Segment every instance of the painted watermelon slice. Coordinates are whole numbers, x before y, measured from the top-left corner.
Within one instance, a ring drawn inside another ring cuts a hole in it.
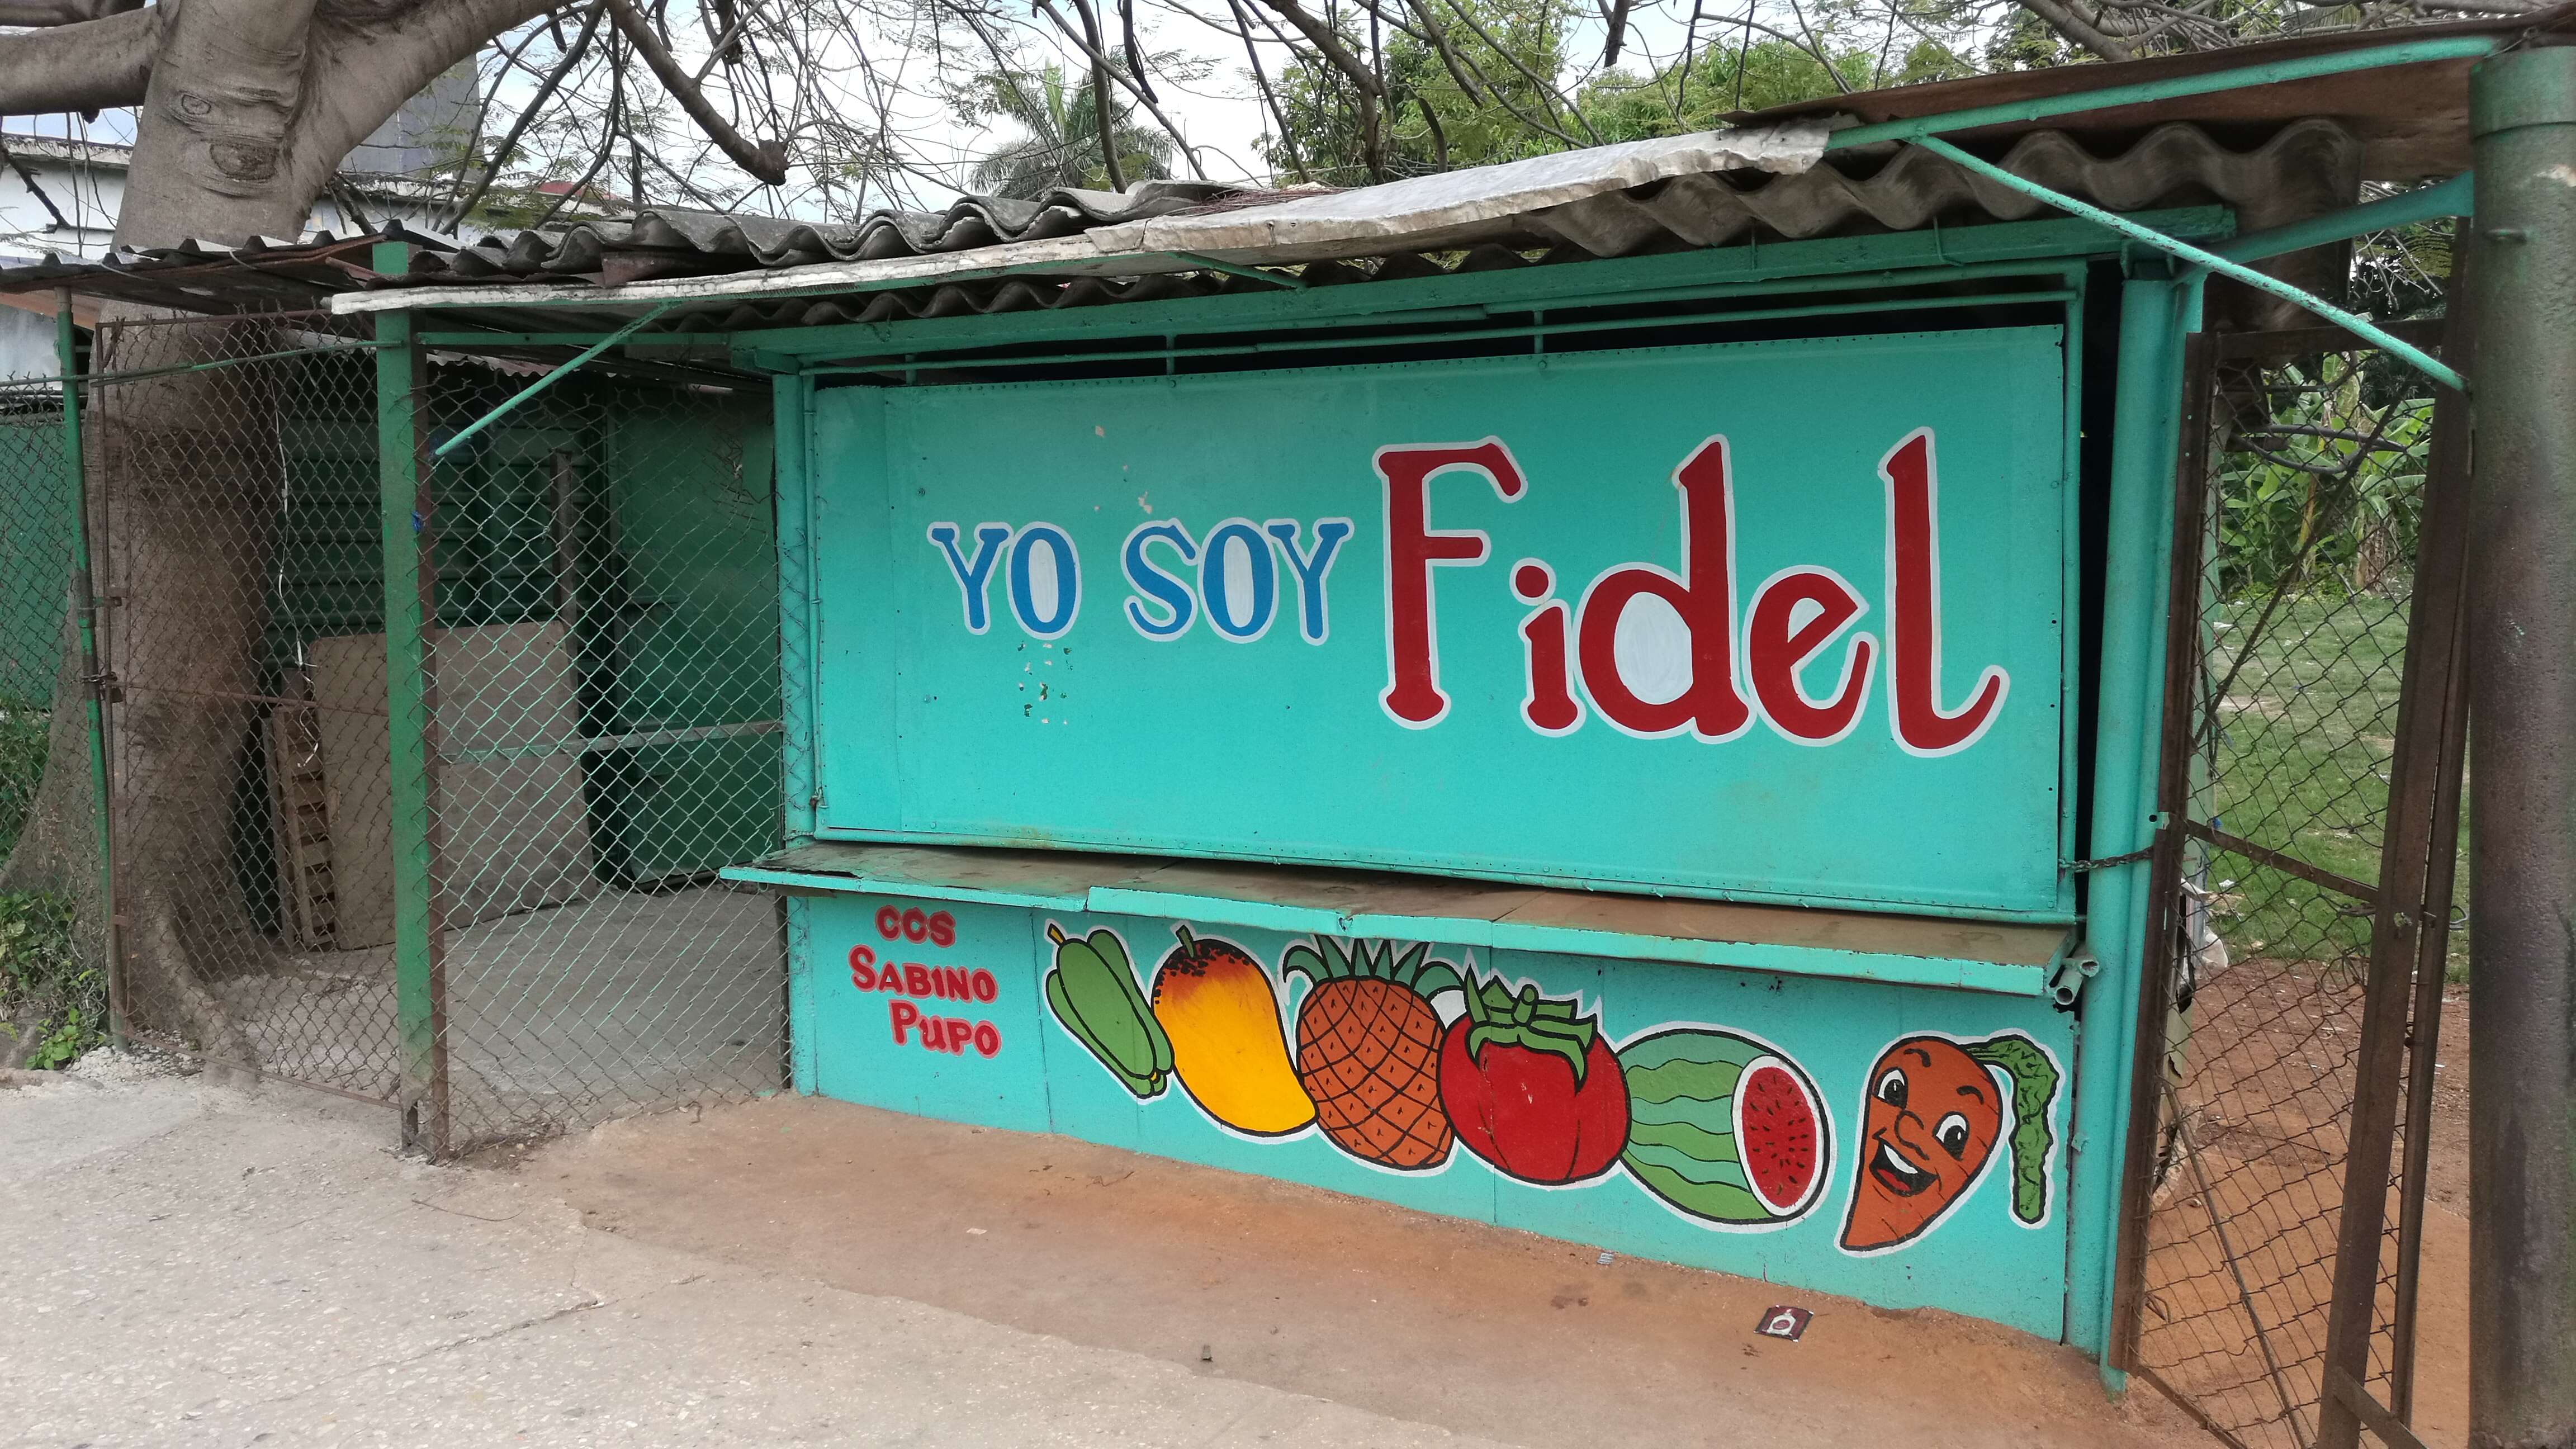
[[[1797,1221],[1815,1208],[1832,1171],[1831,1127],[1813,1082],[1793,1061],[1766,1042],[1721,1027],[1670,1027],[1629,1041],[1617,1053],[1630,1095],[1630,1136],[1621,1160],[1630,1178],[1676,1211],[1718,1231],[1763,1231]]]
[[[1821,1108],[1799,1073],[1777,1057],[1764,1057],[1747,1066],[1737,1084],[1733,1105],[1736,1141],[1751,1192],[1772,1215],[1782,1218],[1796,1217],[1808,1208],[1823,1184]]]

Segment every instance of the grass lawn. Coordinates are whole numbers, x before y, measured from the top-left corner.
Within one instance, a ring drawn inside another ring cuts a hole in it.
[[[2222,830],[2324,869],[2368,883],[2378,878],[2406,634],[2405,601],[2364,594],[2298,597],[2282,604],[2254,637],[2263,600],[2226,604],[2213,626],[2209,679],[2226,686],[2217,708],[2218,736],[2208,758],[2207,806]],[[2369,920],[2349,898],[2241,856],[2219,853],[2207,862],[2220,933],[2237,959],[2357,960],[2368,952]],[[2466,965],[2466,932],[2455,932],[2450,956],[2454,978]],[[2468,884],[2462,872],[2454,916],[2466,908]]]

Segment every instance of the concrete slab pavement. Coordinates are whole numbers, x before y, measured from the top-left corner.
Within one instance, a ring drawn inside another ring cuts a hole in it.
[[[740,1264],[584,1227],[579,1212],[535,1183],[499,1173],[427,1166],[393,1155],[385,1113],[282,1086],[241,1093],[174,1076],[103,1083],[76,1078],[0,1092],[0,1242],[6,1242],[11,1306],[0,1318],[0,1444],[36,1449],[290,1445],[752,1446],[756,1445],[1331,1446],[1468,1449],[1490,1443],[1303,1395]]]

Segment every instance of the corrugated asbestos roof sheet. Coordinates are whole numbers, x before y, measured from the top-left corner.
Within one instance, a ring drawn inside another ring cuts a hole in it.
[[[691,331],[980,314],[1208,295],[1266,284],[1175,260],[1174,253],[1253,266],[1302,265],[1307,286],[1721,246],[1751,238],[1808,238],[2026,219],[2049,209],[1918,148],[1885,146],[1822,153],[1823,128],[1811,122],[1762,132],[1717,134],[1577,152],[1343,192],[1251,192],[1197,183],[1148,182],[1123,195],[1064,190],[1032,202],[970,197],[938,213],[878,213],[851,227],[670,211],[469,245],[412,234],[409,273],[383,277],[369,268],[371,237],[125,251],[101,263],[52,263],[0,272],[0,291],[59,286],[196,311],[238,311],[328,304],[352,311],[431,300],[473,303],[492,326],[516,303],[526,327],[568,331],[617,321],[658,300],[692,298],[671,323]],[[2333,122],[2300,121],[2240,148],[2189,125],[2164,125],[2107,154],[2056,130],[2026,133],[2001,158],[2010,171],[2121,211],[2224,202],[2248,230],[2277,225],[2350,203],[2359,188],[2361,145]],[[2326,281],[2340,262],[2316,257]]]

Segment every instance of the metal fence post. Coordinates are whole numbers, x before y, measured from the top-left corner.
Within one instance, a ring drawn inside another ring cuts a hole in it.
[[[110,1036],[120,1047],[124,1044],[126,1025],[122,964],[117,931],[111,784],[106,743],[105,703],[106,691],[97,643],[100,596],[92,568],[76,331],[71,291],[57,292],[56,348],[64,408],[64,480],[70,506],[73,560],[68,595],[77,632],[87,720],[100,877],[100,917]]]
[[[2401,1120],[2412,1162],[2420,1162],[2428,1125],[2422,1106],[2400,1117],[2402,1102],[2430,1103],[2430,1080],[2409,1080],[2409,1043],[2434,1029],[2420,1008],[2427,990],[2437,1012],[2445,952],[2424,950],[2424,936],[2447,938],[2447,892],[2437,912],[2430,894],[2437,856],[2449,856],[2455,841],[2436,834],[2464,744],[2451,730],[2463,579],[2468,471],[2465,397],[2447,388],[2437,395],[2417,547],[2418,558],[2388,783],[2388,802],[2357,1058],[2331,1303],[2328,1313],[2317,1449],[2351,1449],[2378,1407],[2368,1398],[2390,1189]],[[2424,1185],[2418,1171],[2402,1179],[2401,1217],[2419,1220]],[[2414,1344],[2402,1336],[2389,1346],[2392,1384],[2411,1372]],[[2446,342],[2460,339],[2468,316],[2463,308],[2446,325]],[[2465,370],[2461,348],[2445,345],[2443,361]],[[2429,1078],[2429,1051],[2417,1055],[2415,1078]]]
[[[2491,58],[2473,71],[2471,117],[2477,177],[2472,288],[2479,366],[2472,380],[2475,435],[2469,645],[2474,770],[2471,848],[2476,920],[2472,936],[2471,1199],[2471,1449],[2551,1449],[2576,1444],[2576,744],[2576,382],[2576,77],[2576,49],[2540,47]]]
[[[449,1132],[445,986],[435,870],[432,761],[429,744],[434,697],[423,635],[434,619],[434,572],[422,547],[432,505],[423,464],[423,381],[411,314],[397,311],[378,314],[377,411],[383,560],[397,1012],[402,1050],[404,1121],[407,1145],[421,1145],[433,1159],[446,1156]],[[378,243],[375,264],[379,271],[399,272],[407,263],[407,243]]]

